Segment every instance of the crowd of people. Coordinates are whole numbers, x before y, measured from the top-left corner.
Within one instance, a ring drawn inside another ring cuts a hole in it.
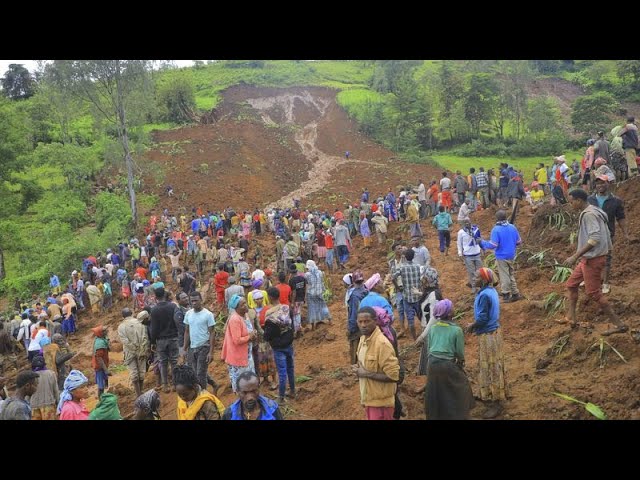
[[[334,321],[326,301],[330,298],[327,275],[342,270],[351,371],[359,380],[361,400],[368,419],[398,419],[407,414],[397,393],[406,373],[398,347],[398,339],[409,335],[421,352],[418,373],[426,376],[425,409],[428,419],[466,419],[475,402],[464,367],[464,331],[475,335],[480,345],[476,398],[488,403],[484,418],[499,416],[508,393],[499,304],[523,300],[515,279],[515,256],[522,241],[515,223],[521,200],[527,199],[533,210],[546,201],[562,204],[569,198],[573,208],[580,211],[577,252],[566,260],[566,265],[577,265],[567,283],[569,303],[566,318],[559,321],[577,325],[576,306],[579,284],[584,281],[586,294],[598,303],[615,327],[603,334],[623,333],[628,329],[607,302],[612,244],[616,221],[628,238],[623,202],[609,192],[611,183],[637,173],[627,155],[626,170],[620,165],[620,147],[608,143],[600,131],[598,140],[589,141],[582,165],[572,165],[572,176],[563,156],[556,157],[552,168],[539,165],[530,189],[524,187],[524,173],[502,163],[497,176],[492,169],[470,169],[469,175],[442,173],[442,179],[403,188],[397,195],[391,189],[373,198],[365,187],[358,202],[332,212],[302,209],[297,198],[292,207],[238,212],[230,207],[218,212],[193,207],[190,218],[164,211],[160,218],[152,215],[140,241],[136,237],[90,257],[63,283],[52,271],[47,296],[33,295],[30,302],[16,301],[14,317],[0,322],[0,376],[15,367],[22,347],[32,369],[18,373],[15,394],[9,397],[2,378],[0,419],[121,419],[116,395],[109,393],[109,328],[94,321],[117,304],[122,316],[117,332],[136,397],[132,419],[159,419],[161,403],[158,391],[178,393],[178,419],[283,419],[279,404],[296,398],[294,341],[306,331]],[[426,218],[437,233],[442,258],[449,256],[453,213],[457,213],[456,249],[466,272],[467,286],[475,297],[473,322],[464,329],[457,325],[453,303],[441,294],[439,275],[424,244]],[[373,231],[379,245],[385,245],[389,222],[408,222],[408,238],[393,241],[387,272],[365,273],[348,267],[356,237],[362,237],[362,250],[370,249]],[[94,343],[91,355],[100,402],[91,413],[85,407],[89,380],[81,371],[68,368],[75,355],[68,344],[90,307]],[[227,366],[229,383],[239,400],[226,408],[216,395],[223,381],[212,378],[209,366],[215,357],[217,326],[225,317],[220,358]],[[497,208],[495,225],[486,240],[472,220],[475,211],[493,206]],[[638,132],[628,125],[614,130],[626,156],[627,138]],[[263,251],[257,240],[262,235],[275,235],[275,251]],[[498,273],[483,266],[482,254],[494,250]],[[148,369],[155,373],[156,387],[144,392],[144,378]],[[278,393],[278,402],[259,393],[263,387]],[[208,282],[212,286],[207,309],[202,297]]]

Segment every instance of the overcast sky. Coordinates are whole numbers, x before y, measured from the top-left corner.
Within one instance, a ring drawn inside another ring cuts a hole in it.
[[[8,69],[8,65],[13,64],[23,64],[31,73],[37,68],[37,64],[36,60],[0,60],[0,78]],[[192,66],[194,61],[192,60],[174,60],[177,66],[181,67],[188,66]]]

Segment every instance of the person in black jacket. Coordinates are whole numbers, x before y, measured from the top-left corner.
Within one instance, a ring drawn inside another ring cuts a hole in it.
[[[160,364],[160,374],[164,392],[167,393],[171,391],[168,380],[168,364],[170,361],[172,368],[172,373],[177,365],[179,356],[178,333],[174,319],[176,304],[166,301],[165,289],[161,288],[157,288],[155,294],[158,302],[152,309],[150,314],[151,318],[150,325],[150,340],[152,351],[157,352],[158,357]]]
[[[264,339],[269,342],[273,350],[279,381],[279,403],[284,402],[287,379],[289,384],[289,398],[295,398],[294,353],[293,346],[294,332],[289,311],[289,306],[279,303],[280,292],[277,288],[273,287],[267,291],[271,305],[265,316],[264,333]]]

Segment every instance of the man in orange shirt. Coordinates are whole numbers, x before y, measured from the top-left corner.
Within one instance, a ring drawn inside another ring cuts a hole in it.
[[[290,305],[289,299],[291,292],[291,288],[285,281],[286,277],[285,272],[280,272],[278,275],[278,283],[276,287],[280,292],[279,302],[284,305]]]
[[[218,271],[214,276],[214,284],[216,292],[217,298],[217,302],[220,306],[224,306],[225,302],[224,299],[224,295],[225,289],[228,284],[229,274],[224,270],[225,264],[221,263],[217,265]]]

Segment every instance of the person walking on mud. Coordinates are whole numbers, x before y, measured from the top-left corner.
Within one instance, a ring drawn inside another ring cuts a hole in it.
[[[598,176],[595,180],[595,187],[596,193],[588,197],[588,201],[591,205],[599,207],[607,214],[608,222],[607,222],[611,238],[612,246],[614,240],[616,219],[625,236],[625,240],[629,242],[630,238],[627,224],[625,219],[624,206],[624,201],[610,192],[610,184],[608,176]],[[603,280],[602,293],[607,294],[610,292],[609,278],[611,267],[613,249],[610,249],[608,254],[603,276]]]
[[[496,223],[491,232],[491,236],[489,241],[480,240],[482,249],[494,249],[497,263],[500,280],[503,299],[505,303],[515,302],[524,298],[519,292],[515,278],[515,259],[517,246],[522,243],[519,233],[516,227],[508,222],[505,210],[498,210],[496,213]]]
[[[488,403],[488,407],[482,418],[489,419],[497,417],[503,411],[502,401],[507,400],[506,368],[503,347],[503,340],[499,322],[500,312],[500,304],[497,292],[494,287],[495,283],[495,276],[493,270],[483,267],[478,270],[478,278],[480,289],[476,296],[474,303],[474,323],[467,325],[466,333],[474,333],[478,339],[478,363],[479,367],[477,383],[479,387],[479,399]]]
[[[568,322],[573,327],[577,326],[576,313],[580,282],[585,281],[585,293],[598,304],[609,320],[616,326],[607,330],[601,334],[607,336],[613,334],[626,332],[628,328],[616,314],[602,292],[602,274],[607,262],[607,256],[612,247],[611,237],[609,231],[607,214],[601,209],[589,203],[587,193],[581,189],[575,189],[569,193],[571,205],[573,209],[580,212],[578,223],[578,229],[577,252],[563,261],[564,265],[569,267],[578,262],[566,284],[568,292],[567,319],[557,320],[559,324]],[[582,322],[580,326],[589,327],[589,322]]]

